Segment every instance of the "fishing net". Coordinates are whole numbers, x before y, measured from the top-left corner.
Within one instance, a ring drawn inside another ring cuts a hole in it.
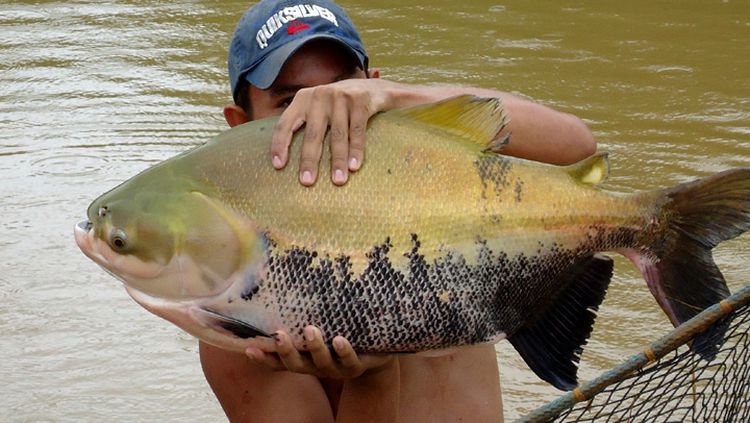
[[[725,300],[707,309],[618,366],[544,406],[522,417],[522,422],[750,422],[750,335],[750,284]],[[714,325],[726,325],[725,340],[714,358],[707,361],[688,348],[688,344],[697,334]]]

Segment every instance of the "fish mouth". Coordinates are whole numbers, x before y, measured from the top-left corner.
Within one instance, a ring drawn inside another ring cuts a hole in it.
[[[93,223],[88,220],[84,220],[75,225],[74,230],[74,235],[76,243],[84,254],[99,264],[101,259],[98,254],[95,253],[92,242]]]
[[[93,223],[87,219],[87,220],[82,221],[77,224],[76,227],[77,228],[85,232],[89,232],[93,227]]]

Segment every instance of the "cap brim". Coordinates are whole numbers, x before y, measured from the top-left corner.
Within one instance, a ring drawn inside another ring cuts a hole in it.
[[[283,66],[290,57],[300,48],[309,41],[317,39],[329,39],[338,43],[343,46],[356,58],[357,62],[362,69],[366,68],[366,60],[364,54],[355,49],[335,36],[327,34],[312,34],[312,35],[295,40],[285,44],[270,53],[256,66],[252,68],[245,74],[244,78],[253,85],[261,89],[266,89],[271,86],[278,76]]]

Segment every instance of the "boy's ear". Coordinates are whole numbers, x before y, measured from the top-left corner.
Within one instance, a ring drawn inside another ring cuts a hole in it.
[[[241,124],[245,123],[249,121],[248,117],[244,110],[236,104],[232,103],[226,105],[223,110],[225,119],[231,128]]]
[[[380,70],[377,68],[371,68],[369,69],[368,70],[368,77],[371,78],[380,78]]]

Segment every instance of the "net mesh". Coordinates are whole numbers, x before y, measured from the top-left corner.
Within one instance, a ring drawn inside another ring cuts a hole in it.
[[[750,350],[750,284],[724,301],[707,309],[610,371],[528,414],[517,421],[544,422],[551,421],[566,422],[750,422]],[[714,325],[726,325],[725,340],[715,357],[710,361],[706,361],[688,347],[688,343],[699,333]]]

